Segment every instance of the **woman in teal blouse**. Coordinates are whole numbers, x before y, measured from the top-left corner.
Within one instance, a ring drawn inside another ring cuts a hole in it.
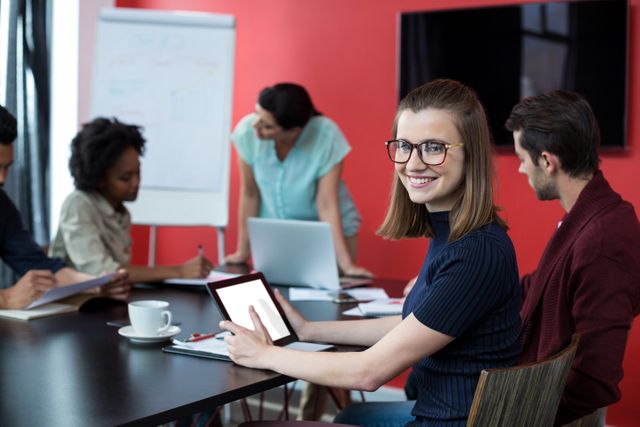
[[[343,275],[372,276],[369,271],[354,264],[357,234],[360,223],[360,216],[346,187],[340,178],[343,160],[351,148],[337,125],[316,110],[306,90],[301,86],[289,83],[281,83],[261,90],[255,112],[242,118],[234,130],[232,137],[238,156],[241,179],[238,240],[236,252],[226,257],[226,263],[245,263],[250,255],[246,224],[249,217],[292,219],[325,221],[331,224],[338,263]]]

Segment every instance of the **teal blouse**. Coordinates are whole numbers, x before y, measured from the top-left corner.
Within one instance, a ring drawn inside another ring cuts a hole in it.
[[[351,148],[337,125],[331,120],[323,116],[315,116],[305,126],[294,146],[282,162],[277,157],[274,140],[259,140],[252,126],[255,116],[254,112],[241,119],[232,133],[232,140],[241,159],[251,167],[261,196],[259,217],[270,218],[311,220],[319,220],[316,202],[317,184],[320,178],[326,174],[347,155]],[[341,179],[339,187],[339,204],[343,229],[345,236],[353,236],[357,234],[361,219],[350,194]]]

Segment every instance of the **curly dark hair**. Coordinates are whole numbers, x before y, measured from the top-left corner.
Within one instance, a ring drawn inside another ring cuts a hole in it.
[[[13,143],[17,136],[17,123],[16,119],[4,106],[0,105],[0,144],[9,145]]]
[[[71,156],[69,162],[70,172],[74,179],[74,184],[77,189],[87,191],[97,190],[100,183],[104,178],[108,169],[114,165],[124,151],[129,147],[133,147],[139,154],[143,156],[145,140],[141,134],[141,127],[122,123],[115,118],[111,119],[99,117],[85,124],[71,142]]]

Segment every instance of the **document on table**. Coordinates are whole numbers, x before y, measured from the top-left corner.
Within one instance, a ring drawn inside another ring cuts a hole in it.
[[[176,285],[206,285],[207,283],[234,278],[240,276],[240,274],[215,271],[212,270],[206,278],[187,279],[179,278],[173,278],[164,280],[164,283]]]
[[[185,354],[200,355],[205,356],[208,354],[212,357],[219,358],[225,360],[230,360],[227,348],[227,345],[223,339],[217,338],[212,338],[194,342],[180,341],[176,339],[172,339],[173,345],[170,347],[174,350],[183,350]]]
[[[368,301],[388,298],[388,296],[384,289],[380,288],[363,288],[340,290],[328,290],[309,288],[300,288],[294,287],[289,289],[289,301],[332,301],[340,293],[345,293],[358,301]]]
[[[362,303],[351,309],[345,311],[341,314],[348,316],[354,316],[377,317],[401,315],[404,301],[404,298],[389,298],[387,299],[376,300],[368,303]]]
[[[376,300],[385,299],[389,298],[385,290],[381,288],[356,288],[343,291],[358,301],[369,301]]]
[[[22,320],[28,320],[77,311],[78,309],[76,306],[69,304],[49,303],[38,307],[27,310],[25,309],[4,309],[0,310],[0,317],[3,317]]]
[[[50,302],[56,301],[64,298],[73,295],[83,292],[92,288],[103,286],[110,282],[115,273],[105,275],[100,277],[75,284],[52,288],[41,296],[41,297],[24,308],[29,309],[41,306]]]
[[[224,332],[216,335],[216,338],[211,338],[198,341],[182,341],[175,339],[172,340],[173,346],[164,347],[163,351],[167,352],[184,354],[202,357],[226,360],[230,360],[226,342],[222,339],[227,332]],[[301,351],[313,352],[327,350],[335,347],[330,344],[303,342],[297,341],[283,347]]]
[[[332,301],[331,291],[319,289],[310,288],[306,288],[291,287],[289,290],[289,301]]]

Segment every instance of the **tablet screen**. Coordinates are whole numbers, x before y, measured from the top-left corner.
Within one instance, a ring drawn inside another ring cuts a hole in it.
[[[254,326],[249,314],[249,306],[253,306],[267,330],[274,343],[282,345],[297,340],[283,313],[282,309],[275,300],[269,286],[261,273],[257,273],[227,280],[209,283],[207,287],[217,303],[224,317],[243,327],[253,330]]]

